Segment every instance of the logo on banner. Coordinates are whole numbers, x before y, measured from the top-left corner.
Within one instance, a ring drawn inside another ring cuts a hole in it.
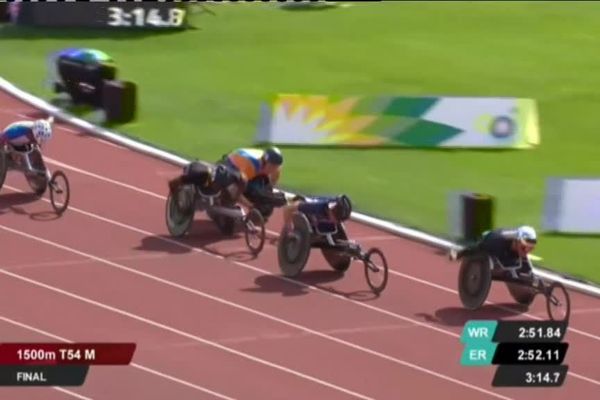
[[[510,118],[506,116],[496,117],[492,122],[491,127],[491,134],[495,137],[503,139],[513,135],[515,132],[515,125],[514,121]]]
[[[500,117],[496,117],[492,122],[492,126],[490,130],[493,136],[502,139],[506,138],[515,134],[515,122],[510,117],[502,116]]]

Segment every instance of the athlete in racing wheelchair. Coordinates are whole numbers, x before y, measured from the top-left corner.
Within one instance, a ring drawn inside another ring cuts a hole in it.
[[[485,232],[479,242],[460,250],[454,248],[450,250],[449,257],[450,261],[463,260],[459,276],[459,295],[464,306],[469,309],[477,309],[484,303],[489,293],[492,279],[505,282],[510,293],[514,300],[521,305],[528,306],[532,303],[537,294],[543,294],[547,300],[547,310],[551,319],[568,320],[570,309],[570,303],[567,291],[560,283],[556,282],[550,285],[545,284],[534,272],[529,255],[535,248],[537,241],[537,235],[535,229],[529,226],[521,226],[515,229],[498,229]],[[563,307],[562,314],[553,307]],[[563,301],[559,300],[559,296],[564,297]]]
[[[276,147],[270,147],[266,149],[241,148],[233,151],[223,156],[218,162],[240,173],[246,184],[243,195],[244,201],[246,201],[259,211],[266,221],[272,215],[274,208],[284,206],[287,202],[284,193],[274,190],[280,178],[283,162],[283,156],[280,150]]]
[[[350,218],[352,207],[350,200],[346,195],[332,197],[308,197],[296,196],[288,205],[283,208],[284,224],[278,245],[278,257],[280,269],[285,276],[292,277],[299,275],[306,265],[312,248],[320,248],[325,259],[332,268],[340,272],[345,272],[349,267],[353,259],[358,259],[364,263],[367,282],[373,292],[377,294],[383,291],[387,283],[388,271],[387,262],[382,252],[377,247],[364,252],[356,242],[349,240],[343,223]]]
[[[194,161],[186,166],[181,175],[169,181],[169,197],[167,201],[167,225],[170,233],[177,237],[185,235],[191,226],[196,209],[205,211],[223,233],[227,235],[233,234],[236,222],[240,221],[244,223],[246,242],[252,253],[258,254],[264,245],[265,235],[264,220],[261,215],[243,195],[246,183],[239,172],[222,164],[215,165],[200,161]],[[247,212],[236,203],[241,204],[251,210]]]
[[[3,186],[8,170],[17,170],[23,172],[28,183],[38,196],[43,195],[48,187],[50,188],[50,197],[52,206],[57,214],[61,214],[67,209],[69,200],[69,184],[65,174],[61,170],[51,174],[44,162],[41,150],[44,144],[51,140],[53,117],[46,119],[40,119],[33,121],[24,120],[15,122],[7,126],[0,134],[0,188]]]

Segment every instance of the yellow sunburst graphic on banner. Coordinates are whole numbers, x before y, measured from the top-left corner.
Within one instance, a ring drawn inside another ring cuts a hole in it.
[[[308,125],[318,120],[318,124],[313,128],[317,131],[326,132],[330,135],[327,142],[360,143],[364,143],[381,142],[381,139],[375,139],[372,135],[368,135],[360,132],[365,128],[372,124],[378,117],[376,116],[352,115],[352,111],[360,99],[359,97],[351,97],[343,99],[337,102],[331,102],[328,96],[306,96],[294,94],[279,95],[275,102],[275,108],[282,108],[287,118],[291,119],[301,112],[303,116],[302,121]]]

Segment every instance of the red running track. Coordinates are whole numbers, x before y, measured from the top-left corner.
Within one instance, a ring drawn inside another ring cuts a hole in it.
[[[466,320],[480,318],[545,318],[544,302],[539,298],[526,314],[514,307],[504,286],[493,286],[489,304],[475,313],[462,310],[455,288],[457,269],[436,250],[353,222],[348,225],[350,236],[367,246],[381,246],[392,266],[389,286],[380,298],[370,296],[361,267],[354,267],[342,278],[331,271],[316,250],[304,275],[298,280],[283,279],[276,264],[275,235],[256,260],[247,254],[242,237],[223,239],[209,221],[198,219],[189,238],[174,240],[168,236],[164,221],[166,180],[178,172],[176,167],[105,142],[60,125],[45,154],[50,168],[66,170],[72,186],[71,208],[59,219],[53,215],[47,199],[35,200],[20,174],[10,174],[0,196],[0,240],[3,248],[0,269],[0,341],[134,341],[139,343],[131,367],[92,366],[85,385],[77,388],[0,388],[0,399],[251,399],[418,399],[449,398],[465,400],[484,399],[600,399],[600,372],[594,356],[600,355],[600,300],[572,292],[573,315],[566,339],[571,345],[566,359],[571,371],[563,387],[556,389],[496,389],[490,385],[495,368],[466,368],[459,365],[462,346],[458,338]],[[6,95],[0,95],[0,125],[39,115],[33,109]],[[269,230],[278,232],[281,221],[278,214],[269,222]]]

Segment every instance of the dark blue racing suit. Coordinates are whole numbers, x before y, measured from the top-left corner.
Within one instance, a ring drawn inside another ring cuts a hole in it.
[[[516,231],[509,229],[497,229],[485,233],[481,240],[477,243],[458,252],[458,258],[472,255],[483,252],[492,257],[495,263],[499,264],[505,268],[514,268],[516,273],[521,274],[531,274],[532,270],[532,266],[528,257],[521,257],[516,250],[512,247],[513,243],[516,238]]]
[[[313,220],[319,231],[324,232],[329,232],[334,230],[337,225],[337,221],[330,219],[329,212],[329,204],[336,201],[336,197],[319,196],[314,197],[308,197],[298,205],[298,211],[304,214]]]

